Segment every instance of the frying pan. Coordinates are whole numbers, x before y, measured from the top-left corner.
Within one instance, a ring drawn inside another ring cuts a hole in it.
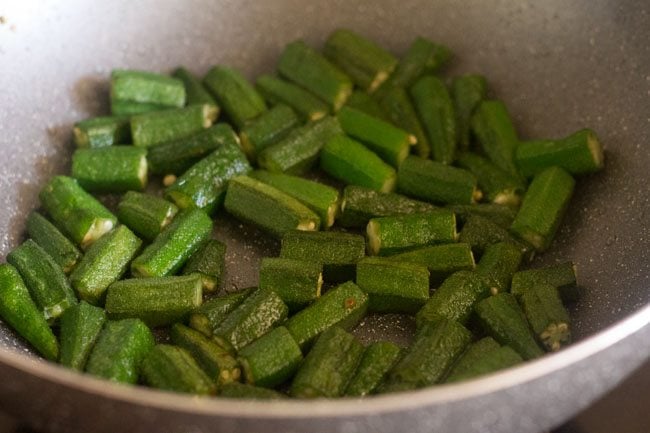
[[[201,74],[216,62],[240,68],[250,77],[271,69],[285,43],[300,37],[317,47],[332,29],[345,26],[356,30],[400,54],[416,34],[450,45],[457,57],[447,73],[479,72],[487,75],[492,93],[507,103],[522,138],[560,137],[587,125],[597,130],[606,149],[606,170],[579,180],[574,199],[551,252],[538,258],[540,265],[570,258],[578,264],[583,296],[572,312],[577,343],[557,354],[471,382],[355,401],[248,403],[189,397],[111,384],[73,373],[39,360],[10,330],[0,323],[0,405],[4,411],[31,422],[34,427],[52,431],[287,432],[536,432],[557,426],[619,382],[650,355],[650,235],[648,187],[650,124],[650,5],[643,0],[520,1],[450,0],[349,1],[160,0],[93,2],[70,0],[5,2],[0,4],[0,82],[2,101],[0,107],[0,252],[3,256],[21,240],[26,213],[37,206],[37,191],[51,175],[67,170],[71,151],[70,132],[73,121],[106,111],[106,78],[113,67],[125,67],[164,71],[183,63]],[[261,255],[277,252],[277,244],[252,228],[218,216],[216,237],[229,240],[228,270],[231,284],[243,286],[255,283],[255,269]],[[407,338],[409,323],[390,326],[391,318],[370,319],[358,335],[367,341],[381,336],[398,340]]]

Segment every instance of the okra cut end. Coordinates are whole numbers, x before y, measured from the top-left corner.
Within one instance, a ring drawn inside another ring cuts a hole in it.
[[[547,327],[539,336],[540,340],[547,349],[551,351],[557,351],[571,340],[571,336],[569,324],[565,322],[561,322],[557,323],[550,323]]]
[[[602,146],[595,133],[590,130],[586,130],[587,140],[587,145],[590,152],[592,156],[594,163],[595,169],[598,170],[602,169],[604,165],[604,154]]]
[[[209,128],[215,122],[218,117],[219,113],[219,109],[216,105],[210,104],[203,104],[203,128]]]
[[[96,218],[93,222],[89,229],[83,237],[80,247],[85,250],[89,248],[91,244],[113,229],[115,225],[115,221],[111,219]]]
[[[368,223],[366,232],[368,241],[368,255],[378,255],[381,248],[380,225],[377,221],[372,220]]]

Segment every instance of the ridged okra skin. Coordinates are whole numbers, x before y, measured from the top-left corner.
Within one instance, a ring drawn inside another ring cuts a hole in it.
[[[451,86],[451,95],[454,105],[456,115],[456,119],[458,140],[458,146],[461,151],[467,151],[470,145],[471,121],[472,115],[482,100],[486,99],[487,91],[487,82],[484,76],[473,74],[468,74],[455,77]]]
[[[493,203],[514,207],[519,206],[523,194],[525,190],[525,184],[518,178],[509,173],[504,171],[485,158],[477,154],[470,152],[463,152],[458,157],[458,165],[468,170],[476,176],[478,185],[481,190],[489,201]]]
[[[298,311],[311,303],[320,297],[323,280],[322,273],[322,264],[308,260],[308,258],[298,259],[268,257],[262,259],[259,274],[259,288],[263,290],[271,290],[278,294],[291,311]]]
[[[108,146],[108,147],[85,149],[77,149],[72,156],[72,175],[86,191],[101,193],[119,193],[131,190],[136,191],[141,191],[146,187],[148,179],[148,166],[146,156],[146,150],[132,146]]]
[[[214,394],[216,386],[213,382],[200,367],[188,351],[180,347],[164,344],[159,344],[149,351],[142,361],[141,370],[143,379],[149,386],[163,390],[200,395]]]
[[[518,353],[508,346],[502,346],[485,353],[478,359],[470,365],[465,365],[464,368],[454,368],[444,382],[451,383],[470,379],[511,367],[519,364],[523,362],[522,358]]]
[[[248,122],[241,130],[239,135],[242,148],[250,160],[254,161],[259,152],[282,139],[294,128],[299,125],[300,119],[293,109],[286,105],[280,104],[271,108],[267,111],[256,118]]]
[[[458,376],[463,375],[468,371],[473,368],[476,363],[481,361],[482,358],[487,354],[502,347],[499,343],[490,336],[481,338],[481,339],[470,344],[453,365],[446,377],[444,381],[445,383],[460,380]]]
[[[549,351],[558,351],[565,345],[571,342],[570,320],[568,312],[562,303],[557,288],[548,284],[541,284],[527,288],[520,297],[519,302],[536,336],[545,349]]]
[[[378,99],[367,93],[360,90],[354,90],[346,102],[345,107],[349,107],[367,114],[373,117],[386,121],[390,121],[387,115],[382,108],[378,100]]]
[[[201,105],[192,105],[188,107],[148,112],[135,115],[131,117],[131,134],[134,146],[142,147],[152,147],[169,141],[178,139],[189,136],[211,126],[218,116],[218,111],[216,107],[212,105],[205,104]]]
[[[365,349],[363,355],[355,373],[348,385],[345,392],[345,396],[356,396],[361,397],[373,394],[382,382],[387,373],[399,359],[402,353],[401,349],[393,343],[388,341],[379,341],[370,344]]]
[[[476,273],[485,279],[486,283],[490,286],[491,293],[494,294],[509,291],[511,279],[521,264],[524,255],[519,245],[507,242],[500,242],[487,247],[476,269]]]
[[[256,88],[270,104],[285,104],[289,106],[299,114],[304,121],[315,121],[324,117],[330,112],[330,108],[328,104],[300,86],[274,76],[265,74],[258,77],[256,83]]]
[[[473,251],[478,255],[482,255],[490,245],[502,242],[512,243],[519,246],[526,258],[530,256],[533,250],[531,246],[518,240],[505,228],[485,217],[476,214],[466,217],[465,222],[459,236],[460,243],[467,243],[471,245]]]
[[[493,223],[503,228],[508,229],[511,225],[518,210],[508,206],[491,203],[479,203],[472,205],[448,205],[446,207],[455,213],[460,223],[465,224],[471,216],[475,215],[489,220]]]
[[[388,256],[387,259],[398,261],[417,264],[428,268],[432,282],[440,281],[454,273],[463,270],[474,270],[476,266],[473,254],[470,245],[465,243],[451,243],[445,244],[421,247],[413,250]]]
[[[165,107],[181,107],[185,104],[186,98],[185,90],[182,81],[165,75],[150,72],[134,70],[116,69],[111,72],[111,85],[110,94],[111,104],[119,102],[154,105]]]
[[[232,399],[255,400],[273,400],[284,399],[288,396],[279,392],[266,388],[258,387],[251,385],[234,382],[223,386],[218,394],[221,397]]]
[[[450,61],[452,57],[452,52],[448,47],[431,41],[422,37],[416,37],[412,42],[408,49],[399,62],[386,84],[395,87],[400,87],[409,88],[419,78],[424,75],[428,75],[436,73]]]
[[[227,316],[231,312],[238,306],[253,292],[254,288],[250,288],[239,291],[226,294],[222,296],[215,297],[205,302],[199,307],[193,311],[190,315],[189,323],[191,327],[209,337],[213,335],[213,332]]]
[[[217,105],[215,100],[203,85],[200,80],[195,77],[190,71],[183,67],[178,67],[172,74],[174,78],[181,80],[185,89],[186,97],[186,105],[206,104]]]
[[[66,237],[49,221],[43,216],[36,212],[31,212],[27,220],[27,233],[31,239],[44,249],[46,253],[55,260],[66,274],[70,273],[79,261],[82,255],[78,248]]]
[[[61,346],[59,362],[65,366],[78,371],[83,371],[90,353],[98,338],[101,332],[106,319],[106,313],[102,308],[91,305],[82,300],[81,302],[67,310],[62,316],[60,322],[60,338]]]
[[[172,221],[179,209],[173,203],[158,197],[148,194],[132,191],[128,191],[122,198],[118,206],[117,214],[119,221],[130,229],[141,238],[151,242]]]
[[[102,116],[84,120],[76,123],[73,128],[73,140],[77,148],[96,148],[130,143],[131,139],[130,130],[130,121],[128,116]]]
[[[185,275],[196,273],[201,276],[204,292],[213,292],[218,290],[225,276],[225,265],[226,245],[215,239],[209,239],[193,254],[189,258],[183,269],[182,274]]]
[[[517,272],[513,275],[510,290],[515,297],[519,299],[524,292],[529,288],[539,284],[549,284],[557,288],[561,297],[564,302],[576,301],[579,296],[577,284],[577,266],[572,262],[565,262],[542,268],[524,270]]]

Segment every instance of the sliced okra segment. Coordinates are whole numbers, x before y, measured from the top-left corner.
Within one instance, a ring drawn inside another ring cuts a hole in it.
[[[557,351],[571,341],[570,321],[568,312],[562,303],[557,288],[548,284],[539,284],[528,288],[523,292],[519,299],[522,308],[536,336],[545,349],[549,351]]]
[[[180,347],[166,344],[157,344],[142,360],[141,370],[144,381],[151,387],[169,391],[202,395],[214,394],[216,390],[215,384],[200,367],[188,351]]]
[[[481,339],[470,344],[453,365],[446,377],[444,381],[445,383],[452,382],[459,380],[458,376],[474,368],[475,364],[480,363],[484,356],[502,347],[499,343],[490,336],[481,338]]]
[[[287,398],[285,394],[266,388],[258,387],[246,384],[234,382],[223,386],[219,392],[219,396],[231,399],[260,400],[274,400]]]
[[[106,313],[102,308],[93,306],[82,300],[80,303],[70,308],[61,316],[60,323],[60,336],[61,346],[59,362],[63,365],[78,371],[83,371],[91,351],[99,336],[106,320]]]
[[[504,369],[517,365],[523,362],[522,357],[514,350],[508,346],[501,346],[484,354],[469,365],[469,363],[462,368],[454,368],[445,381],[449,383],[456,382],[473,378]]]
[[[524,254],[519,245],[507,242],[500,242],[488,246],[481,258],[476,269],[476,273],[483,277],[490,288],[491,294],[496,294],[502,292],[508,292],[510,288],[510,283],[513,276],[521,264]]]
[[[549,284],[557,288],[563,301],[568,302],[577,300],[578,296],[577,279],[577,266],[572,262],[565,262],[542,268],[525,270],[517,272],[513,275],[510,290],[513,295],[519,299],[524,292],[529,288],[541,284]]]
[[[486,98],[487,90],[487,82],[484,76],[472,74],[459,76],[454,78],[451,88],[451,94],[455,109],[458,138],[458,144],[461,151],[468,151],[470,144],[470,140],[471,118],[478,105]]]
[[[470,244],[474,252],[480,256],[490,245],[502,242],[514,243],[519,246],[524,253],[525,257],[530,257],[532,253],[532,249],[530,246],[520,242],[506,229],[487,218],[477,215],[470,215],[466,219],[462,229],[459,235],[459,242]]]
[[[145,149],[129,146],[111,146],[102,148],[84,149],[77,149],[72,156],[72,175],[84,189],[90,192],[109,193],[117,193],[132,190],[141,191],[146,187],[148,178],[148,168]]]
[[[262,259],[259,274],[259,289],[264,290],[271,290],[276,292],[289,308],[293,312],[300,310],[320,297],[323,280],[322,273],[322,264],[310,261],[309,257],[298,259],[268,257]]]
[[[111,72],[111,83],[110,96],[111,102],[126,102],[142,104],[151,104],[168,107],[181,107],[185,105],[186,95],[182,81],[165,75],[144,71],[116,69]]]
[[[345,106],[358,110],[376,118],[386,121],[390,120],[380,105],[378,99],[365,92],[358,90],[354,90],[346,102]]]
[[[518,178],[509,173],[504,171],[487,159],[481,156],[471,152],[464,152],[458,156],[458,165],[466,169],[475,175],[479,186],[488,200],[493,203],[515,207],[519,206],[523,194],[525,190],[525,184]]]
[[[153,241],[160,233],[173,219],[178,211],[178,208],[171,202],[155,196],[134,191],[128,191],[122,198],[118,206],[117,215],[120,222],[128,227],[140,237],[148,241]]]
[[[216,119],[218,114],[218,110],[215,106],[206,104],[200,105],[192,105],[187,107],[158,111],[154,111],[135,115],[131,117],[131,133],[134,146],[146,147],[150,147],[170,141],[189,136],[211,126]]]
[[[130,124],[130,120],[128,116],[102,116],[84,120],[74,124],[73,131],[73,141],[78,148],[96,148],[129,143],[131,142]]]
[[[36,212],[31,212],[27,220],[27,225],[26,229],[29,237],[45,250],[46,253],[52,257],[67,275],[76,266],[82,255],[76,246],[66,237],[50,222],[43,216]]]
[[[306,121],[316,121],[326,116],[330,111],[328,104],[303,88],[280,78],[269,75],[261,75],[256,82],[256,88],[270,104],[285,104],[290,107]]]
[[[183,67],[179,67],[172,73],[173,77],[181,80],[185,89],[186,97],[186,105],[207,104],[217,106],[216,102],[212,96],[203,85],[200,80],[195,77],[190,71]]]
[[[424,75],[438,72],[452,58],[452,52],[445,46],[431,41],[421,37],[417,37],[413,41],[404,55],[400,60],[396,68],[387,83],[393,86],[400,86],[406,88],[410,87],[419,78]]]
[[[191,327],[209,337],[213,335],[213,332],[227,316],[231,312],[238,306],[252,293],[253,288],[243,290],[212,298],[204,303],[190,314],[189,323]]]
[[[183,269],[182,274],[185,275],[196,273],[201,276],[204,292],[213,292],[219,289],[224,277],[225,271],[225,263],[226,245],[215,239],[209,239],[193,254],[189,258]]]
[[[254,161],[259,152],[283,139],[288,133],[300,123],[300,120],[294,111],[287,105],[279,104],[247,123],[241,130],[239,135],[242,148],[250,160]]]
[[[393,124],[409,133],[411,143],[415,142],[415,153],[422,158],[429,158],[431,151],[431,146],[413,104],[407,91],[401,87],[391,87],[381,94],[379,101],[380,106],[385,113],[387,117]]]
[[[388,256],[387,259],[403,262],[412,263],[427,267],[430,273],[431,282],[434,282],[443,280],[450,275],[461,270],[474,270],[476,266],[474,257],[470,245],[465,243],[451,243],[447,244],[428,246],[415,249],[414,250]]]
[[[348,384],[345,393],[346,396],[354,396],[361,397],[373,394],[375,390],[379,387],[387,373],[399,359],[402,353],[400,348],[392,342],[386,341],[378,341],[367,346],[364,351],[360,362],[354,375]]]
[[[517,209],[508,206],[491,203],[479,203],[472,205],[447,205],[446,207],[455,213],[460,223],[465,224],[471,216],[474,215],[488,219],[492,222],[503,228],[508,229],[511,225],[517,213]]]
[[[168,110],[173,108],[165,105],[146,103],[142,103],[131,101],[123,101],[111,100],[110,102],[111,116],[129,117],[135,115],[157,111]]]

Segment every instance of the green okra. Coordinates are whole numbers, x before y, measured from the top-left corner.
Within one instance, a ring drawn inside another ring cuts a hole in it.
[[[520,143],[516,150],[515,159],[516,164],[523,177],[531,177],[550,167],[555,166],[562,168],[572,175],[577,175],[593,173],[602,169],[604,165],[604,156],[602,147],[594,131],[587,129],[583,129],[564,138],[556,140],[545,140],[527,141]]]
[[[323,281],[322,272],[322,263],[312,262],[310,257],[305,257],[298,259],[268,257],[262,259],[259,274],[259,289],[264,290],[271,290],[276,292],[288,307],[290,311],[298,311],[319,298]]]
[[[417,37],[413,41],[404,55],[400,60],[396,68],[387,83],[393,86],[398,86],[407,88],[414,84],[415,81],[423,75],[437,73],[451,59],[452,55],[450,49],[443,45],[435,43],[422,37]]]
[[[186,94],[182,81],[168,76],[144,71],[116,69],[111,72],[111,81],[110,96],[111,102],[126,102],[144,104],[150,104],[168,107],[181,107],[185,105],[186,99]]]
[[[216,107],[217,105],[215,100],[203,85],[200,80],[195,77],[190,71],[183,67],[179,67],[171,74],[177,79],[181,80],[185,89],[186,97],[186,105],[209,104]]]
[[[359,142],[344,135],[338,135],[331,138],[323,148],[320,155],[320,167],[328,174],[348,184],[358,185],[384,192],[391,192],[395,189],[396,171],[376,154]]]
[[[346,102],[345,106],[358,110],[376,118],[386,121],[390,120],[380,105],[379,101],[375,98],[367,93],[359,90],[354,90]]]
[[[478,215],[470,215],[466,220],[459,235],[459,241],[462,243],[467,243],[471,245],[473,251],[480,256],[490,245],[502,242],[514,243],[519,246],[526,257],[530,256],[532,252],[529,246],[520,242],[512,236],[508,230],[488,219]]]
[[[303,88],[280,78],[269,75],[261,75],[256,82],[256,88],[270,104],[285,104],[290,107],[306,121],[316,121],[326,116],[330,111],[328,104]]]
[[[451,212],[446,210],[437,210],[432,212],[388,217],[373,218],[369,221],[366,231],[368,243],[368,254],[373,255],[388,255],[409,250],[427,245],[456,242],[458,238],[455,215]]]
[[[138,318],[151,327],[168,325],[185,319],[191,311],[201,305],[202,299],[201,280],[200,275],[124,279],[111,284],[106,293],[105,308],[109,318],[114,320],[129,318]]]
[[[515,207],[519,206],[523,194],[525,190],[525,184],[517,177],[509,173],[504,171],[488,160],[479,155],[469,152],[464,152],[458,156],[458,165],[468,170],[476,176],[478,185],[488,200],[493,203]]]
[[[213,335],[213,332],[227,316],[231,312],[238,306],[252,293],[253,289],[251,288],[239,291],[226,294],[226,295],[215,297],[205,302],[190,314],[189,323],[191,327],[209,337]]]
[[[508,346],[502,346],[483,354],[481,358],[461,369],[456,367],[452,370],[445,381],[449,383],[456,382],[473,378],[514,366],[523,362],[522,357],[514,350]]]
[[[172,342],[176,345],[188,351],[211,380],[219,388],[226,384],[239,381],[241,374],[241,369],[239,363],[230,353],[201,333],[176,322],[171,328],[170,334]]]
[[[410,153],[411,138],[409,133],[394,126],[387,122],[350,107],[344,105],[338,113],[337,116],[343,130],[346,134],[362,142],[372,151],[382,158],[386,162],[397,168]]]
[[[549,247],[552,241],[569,204],[575,185],[575,180],[564,169],[557,167],[551,167],[535,175],[525,195],[521,206],[510,229],[515,235],[529,243],[538,251],[544,251]]]
[[[241,220],[256,225],[275,236],[280,237],[289,230],[299,230],[314,231],[319,229],[320,219],[316,213],[291,196],[269,185],[247,176],[239,176],[230,180],[224,204],[225,209],[232,215]]]
[[[237,128],[241,129],[247,121],[255,118],[265,112],[267,108],[263,98],[255,89],[251,83],[237,70],[223,66],[215,66],[208,72],[203,81],[204,84],[215,97],[220,106]]]
[[[91,351],[99,336],[106,320],[106,313],[102,308],[93,306],[82,300],[80,303],[70,308],[61,316],[60,323],[60,337],[61,345],[59,362],[63,365],[78,371],[83,371]]]
[[[113,381],[133,384],[137,382],[142,360],[155,346],[154,338],[149,328],[141,321],[137,319],[127,319],[118,321],[108,321],[99,336],[89,356],[86,366],[86,373]]]
[[[259,152],[283,139],[288,133],[301,122],[295,112],[288,106],[283,104],[279,104],[247,123],[241,130],[239,135],[242,148],[250,160],[254,160]]]
[[[56,226],[74,242],[83,249],[88,248],[91,244],[113,228],[117,222],[117,218],[95,198],[81,188],[75,179],[65,176],[55,176],[44,186],[39,195],[42,206],[50,216]]]
[[[122,198],[118,206],[117,215],[120,222],[129,228],[140,237],[148,241],[153,241],[160,233],[173,219],[178,211],[178,209],[174,204],[155,196],[134,191],[128,191]]]
[[[130,124],[130,119],[126,116],[103,116],[88,119],[75,123],[73,129],[73,141],[78,148],[96,148],[128,143],[131,141]]]
[[[287,398],[284,394],[270,389],[234,382],[223,386],[220,391],[219,396],[222,397],[234,399],[259,400],[274,400]]]
[[[348,384],[354,375],[363,355],[364,349],[360,342],[356,338],[339,327],[334,326],[321,334],[314,345],[305,358],[291,384],[290,393],[293,397],[302,399],[315,398],[333,398],[343,395]]]
[[[515,298],[510,293],[501,293],[489,297],[479,302],[474,309],[483,330],[501,344],[510,346],[526,360],[529,360],[540,356],[544,353],[537,343],[534,335],[524,313],[519,306]]]
[[[6,258],[7,262],[15,267],[20,274],[32,297],[47,320],[58,318],[67,309],[78,302],[69,283],[60,266],[37,244],[33,240],[28,239],[9,253]]]
[[[439,162],[427,160],[416,156],[408,156],[401,165],[397,174],[397,187],[399,191],[412,197],[436,203],[463,204],[473,204],[483,196],[477,188],[477,181],[474,175],[463,169],[449,166]]]
[[[319,216],[321,224],[321,228],[326,229],[332,226],[338,213],[340,199],[338,190],[324,184],[299,177],[278,173],[274,173],[262,170],[251,172],[251,177],[269,185],[296,199],[309,208]]]
[[[519,301],[523,311],[533,331],[546,350],[553,351],[557,351],[571,341],[570,321],[568,312],[562,303],[557,288],[548,284],[539,284],[527,288],[520,296]]]
[[[431,322],[441,319],[455,320],[462,324],[466,324],[469,320],[472,314],[474,306],[483,299],[490,296],[490,291],[489,286],[477,273],[469,271],[459,271],[448,277],[433,293],[428,301],[416,314],[416,323],[419,329]]]
[[[444,381],[445,383],[452,382],[459,380],[458,376],[463,375],[467,372],[473,369],[475,365],[480,363],[485,356],[490,353],[503,347],[490,336],[481,338],[481,339],[470,344],[454,364],[450,370]]]
[[[525,270],[517,272],[513,275],[510,288],[512,294],[519,299],[524,292],[529,288],[541,284],[549,284],[557,288],[562,299],[566,302],[574,301],[578,299],[577,276],[577,266],[572,262],[565,262],[542,268]]]
[[[67,274],[76,266],[82,255],[75,245],[67,238],[50,222],[40,214],[34,211],[30,213],[27,222],[26,230],[29,237],[45,250],[45,251],[62,269]]]
[[[163,105],[157,104],[133,102],[134,101],[124,101],[110,100],[110,110],[112,116],[126,117],[151,112],[171,109],[171,107]]]
[[[59,345],[42,312],[36,305],[32,299],[29,292],[17,270],[9,264],[0,264],[0,318],[26,340],[45,358],[53,361],[57,360],[59,353]]]
[[[507,242],[499,242],[488,246],[485,250],[476,269],[476,273],[485,279],[490,288],[491,293],[495,294],[509,291],[511,279],[521,264],[524,254],[519,245]]]
[[[428,246],[393,255],[387,257],[388,259],[403,262],[412,263],[427,267],[430,273],[431,282],[440,281],[454,273],[463,270],[474,270],[476,266],[474,257],[470,245],[465,243],[450,243],[440,245]]]
[[[204,129],[209,128],[216,119],[218,114],[217,108],[212,105],[205,104],[201,105],[193,105],[188,107],[149,112],[135,115],[131,117],[131,133],[134,146],[147,147],[152,147],[170,141],[187,137]]]
[[[131,273],[138,277],[161,277],[171,275],[178,271],[189,258],[211,235],[213,226],[212,221],[205,212],[198,209],[190,209],[178,214],[170,224],[155,238],[153,242],[144,249],[140,255],[135,258],[131,264]]]
[[[214,383],[199,366],[194,358],[185,349],[175,346],[164,344],[158,344],[142,360],[141,370],[144,382],[155,388],[170,391],[203,395],[214,394],[216,390]]]
[[[281,55],[278,65],[278,70],[281,75],[299,85],[317,96],[327,103],[336,113],[346,101],[352,91],[353,85],[351,80],[348,76],[319,53],[308,46],[303,41],[299,40],[287,45]]]
[[[487,219],[501,227],[508,229],[511,225],[517,213],[517,209],[508,206],[491,203],[477,203],[479,204],[467,205],[447,205],[446,207],[455,213],[459,221],[463,224],[473,215],[476,215]]]
[[[257,386],[271,388],[281,384],[290,379],[298,369],[303,359],[302,353],[300,348],[288,330],[284,327],[280,326],[268,332],[239,351],[237,358],[242,367],[246,383]]]
[[[280,257],[289,259],[306,260],[318,263],[323,265],[323,277],[326,282],[344,282],[354,279],[356,263],[365,256],[365,241],[364,237],[356,234],[330,231],[324,232],[289,231],[282,237]]]
[[[345,329],[350,329],[357,325],[366,313],[368,304],[368,295],[352,282],[348,281],[328,291],[312,304],[294,315],[284,325],[292,335],[303,351],[324,331],[334,326],[338,326]]]
[[[386,81],[397,65],[398,61],[393,55],[373,42],[348,29],[339,29],[331,33],[325,43],[324,54],[328,59],[341,68],[345,73],[349,75],[353,82],[363,90],[372,93]]]
[[[276,292],[258,289],[247,297],[243,302],[230,312],[214,331],[214,340],[223,347],[237,351],[251,343],[285,320],[288,314],[288,308]]]
[[[444,164],[450,164],[456,159],[457,137],[457,129],[455,113],[453,103],[447,87],[442,80],[434,76],[429,75],[421,78],[410,88],[410,94],[419,117],[421,121],[432,149],[432,155],[434,160]]]
[[[357,263],[356,280],[357,285],[369,296],[368,310],[372,312],[387,313],[401,313],[414,314],[429,300],[429,270],[424,266],[412,263],[395,261],[388,258],[374,257],[367,257],[362,259]]]
[[[367,346],[364,351],[360,362],[354,375],[348,384],[345,393],[346,396],[356,396],[361,397],[373,394],[382,382],[385,376],[398,360],[401,354],[401,350],[398,346],[391,342],[385,341],[378,341]]]
[[[471,118],[478,105],[486,98],[487,92],[487,82],[484,76],[471,74],[455,77],[451,86],[451,94],[454,105],[456,116],[457,131],[459,148],[463,151],[467,151],[470,146],[470,140]]]
[[[209,239],[194,253],[189,258],[183,269],[182,274],[187,275],[197,273],[201,276],[204,292],[212,292],[218,290],[224,278],[225,270],[225,265],[226,245],[215,239]]]
[[[145,149],[129,146],[110,146],[101,148],[83,149],[77,149],[74,153],[72,159],[72,175],[84,189],[90,192],[109,193],[117,193],[131,190],[142,191],[147,185],[148,168]]]
[[[70,276],[70,282],[80,299],[94,305],[100,304],[107,288],[113,283],[122,277],[127,270],[131,261],[135,257],[143,242],[125,226],[121,225],[101,238],[90,247]]]
[[[431,153],[431,146],[413,104],[407,91],[401,87],[392,87],[383,92],[379,101],[380,106],[390,121],[398,127],[410,133],[410,141],[415,143],[415,152],[419,157],[427,159]]]
[[[409,198],[395,193],[381,193],[375,190],[369,188],[353,185],[349,185],[344,188],[341,204],[341,212],[337,220],[339,224],[345,227],[365,227],[371,218],[390,216],[404,215],[416,213],[421,213],[433,211],[436,207],[428,203],[415,200]]]
[[[272,172],[282,172],[297,175],[303,174],[310,169],[317,162],[320,151],[331,138],[343,133],[337,118],[328,116],[318,121],[294,129],[281,141],[263,150],[258,156],[258,163],[260,167]]]

